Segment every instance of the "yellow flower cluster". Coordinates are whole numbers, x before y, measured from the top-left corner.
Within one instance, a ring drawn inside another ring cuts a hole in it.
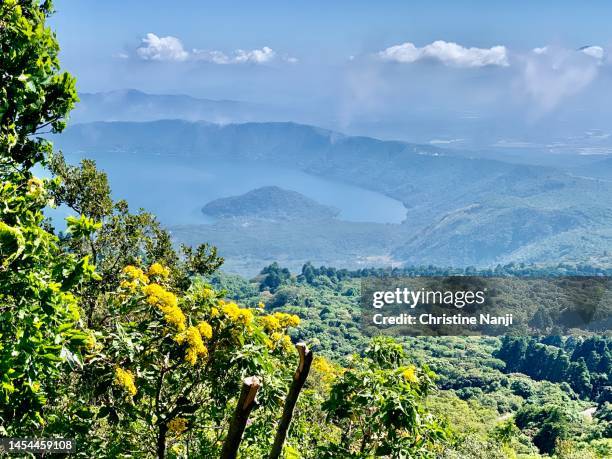
[[[133,374],[129,370],[125,370],[119,367],[115,367],[115,381],[118,385],[122,387],[132,396],[133,396],[137,393],[137,389],[135,385],[134,378]]]
[[[249,309],[245,308],[241,308],[235,303],[224,303],[224,302],[220,304],[221,312],[233,322],[248,326],[252,323],[254,317],[253,312]],[[214,311],[211,312],[214,314]]]
[[[262,324],[264,328],[267,332],[273,332],[281,327],[278,319],[272,315],[267,315],[260,318]]]
[[[150,267],[148,271],[148,276],[155,277],[168,278],[170,274],[170,272],[169,268],[165,267],[159,263],[153,263]]]
[[[280,312],[278,312],[273,315],[279,320],[281,326],[286,327],[296,327],[298,326],[300,322],[300,318],[296,315],[289,314]]]
[[[153,283],[144,287],[143,292],[147,297],[147,302],[152,305],[157,307],[164,313],[164,317],[167,322],[175,326],[180,331],[185,330],[185,326],[186,318],[182,311],[179,307],[177,298],[173,293],[166,290],[158,284]]]
[[[201,336],[206,339],[211,339],[212,337],[212,328],[210,324],[204,321],[203,321],[198,324],[198,329],[199,331]]]
[[[185,360],[192,365],[196,364],[199,357],[205,359],[208,355],[208,350],[204,344],[203,339],[198,327],[190,326],[185,332],[178,335],[175,339],[179,344],[187,343],[187,348],[185,356]]]
[[[312,368],[316,370],[321,373],[327,374],[333,372],[333,367],[329,361],[325,358],[321,356],[317,355],[316,355],[313,360],[312,364]]]
[[[296,327],[300,322],[300,318],[296,315],[289,314],[281,312],[277,312],[272,315],[264,316],[261,319],[262,324],[266,330],[266,331],[271,332],[275,331],[281,328],[290,327]]]
[[[173,434],[179,435],[183,433],[183,432],[187,430],[188,421],[184,418],[177,417],[168,422],[167,426],[169,431],[175,433]]]
[[[407,381],[414,384],[418,383],[418,377],[416,374],[416,366],[412,365],[403,370],[402,375]]]
[[[321,379],[324,383],[329,384],[333,382],[337,377],[343,373],[343,369],[341,367],[333,365],[330,361],[320,355],[316,355],[313,360],[312,365],[312,369],[317,373],[316,377]]]
[[[280,347],[286,352],[290,352],[294,351],[293,344],[289,336],[279,332],[273,332],[270,336],[270,340],[266,342],[267,346],[270,350],[274,350]]]
[[[120,284],[121,287],[126,289],[133,290],[137,289],[139,285],[146,285],[149,283],[149,279],[145,273],[139,268],[131,265],[127,265],[123,270],[123,272],[130,280],[123,280]]]

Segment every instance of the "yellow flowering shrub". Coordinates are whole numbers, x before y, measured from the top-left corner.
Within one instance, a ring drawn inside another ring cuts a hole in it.
[[[180,344],[187,343],[187,348],[184,359],[192,365],[196,364],[199,357],[203,359],[207,358],[208,354],[208,350],[204,344],[198,327],[190,326],[186,331],[176,336],[175,340]]]
[[[283,334],[279,332],[273,332],[270,336],[273,342],[277,342],[281,340],[283,336]]]
[[[115,383],[120,386],[129,394],[133,397],[137,392],[137,390],[133,374],[129,370],[125,370],[119,367],[115,367]]]
[[[290,353],[295,351],[295,349],[291,340],[290,336],[286,335],[283,335],[279,343],[282,348],[285,352]]]
[[[131,265],[127,265],[123,270],[123,273],[133,282],[138,282],[145,285],[149,283],[149,279],[147,275],[139,268]]]
[[[147,297],[147,302],[152,305],[157,307],[164,313],[164,317],[167,322],[176,327],[180,332],[186,329],[186,318],[183,312],[178,305],[178,299],[173,293],[166,290],[165,288],[158,284],[153,283],[148,285],[143,288],[143,292]]]
[[[212,328],[210,324],[204,321],[203,321],[198,324],[198,329],[199,331],[201,336],[206,339],[211,339],[212,337]]]
[[[282,327],[294,327],[298,326],[300,322],[300,318],[296,315],[289,314],[281,312],[277,312],[273,315],[278,321]]]
[[[295,349],[292,342],[290,337],[287,335],[277,331],[271,333],[269,337],[265,342],[267,347],[272,351],[279,349],[287,353],[294,353]]]
[[[332,373],[333,367],[329,361],[325,357],[318,355],[316,355],[313,360],[312,364],[312,368],[317,371],[321,373],[326,374]]]
[[[410,365],[410,366],[406,368],[402,371],[402,375],[404,379],[413,384],[415,384],[419,382],[418,376],[416,374],[416,368],[414,365]]]
[[[300,324],[300,319],[298,316],[280,312],[277,312],[272,315],[262,316],[260,319],[261,324],[268,333],[272,333],[279,330],[283,328],[294,327]]]
[[[284,313],[269,314],[255,303],[250,307],[222,297],[227,293],[214,289],[201,278],[194,279],[189,287],[184,287],[173,266],[165,279],[162,265],[148,264],[144,272],[139,267],[126,267],[122,279],[136,287],[129,289],[118,289],[118,295],[109,295],[109,315],[119,326],[112,328],[108,336],[100,336],[106,358],[103,362],[106,378],[98,378],[104,381],[115,379],[109,390],[109,403],[119,413],[137,417],[145,428],[151,424],[149,413],[155,412],[156,418],[153,422],[167,438],[166,451],[171,451],[174,444],[183,443],[183,437],[193,430],[199,433],[200,412],[207,414],[210,406],[224,407],[232,404],[244,375],[257,375],[278,383],[278,387],[290,379],[295,370],[297,352],[286,330],[299,322],[299,317]],[[278,406],[276,400],[263,402],[270,404],[265,416],[276,413]],[[222,422],[230,422],[224,413],[220,412]],[[135,415],[135,406],[142,410]],[[126,394],[118,397],[115,391]],[[213,457],[205,454],[197,457]]]
[[[137,289],[138,287],[138,285],[136,281],[134,281],[122,280],[120,283],[120,287],[123,289],[125,289],[133,291]]]
[[[281,327],[279,320],[275,317],[271,315],[267,315],[269,316],[264,316],[260,319],[262,324],[264,328],[267,332],[271,333],[277,330]]]
[[[237,304],[232,302],[228,303],[222,302],[220,305],[220,309],[223,315],[233,322],[241,324],[247,326],[251,324],[254,317],[253,313],[250,309],[246,308],[240,308]]]
[[[151,277],[155,277],[168,278],[170,274],[170,269],[164,266],[159,263],[153,263],[150,267],[147,274]]]
[[[216,296],[215,291],[207,287],[202,288],[198,291],[200,299],[205,300],[213,298]]]
[[[313,379],[320,380],[324,383],[328,385],[332,383],[343,373],[343,369],[339,366],[334,364],[324,357],[320,355],[315,355],[312,363],[311,370],[313,375]]]

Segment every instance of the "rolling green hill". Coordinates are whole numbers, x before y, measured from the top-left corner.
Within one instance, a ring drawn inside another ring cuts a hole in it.
[[[218,218],[250,218],[280,220],[322,220],[332,218],[338,215],[339,210],[328,206],[322,205],[313,200],[308,198],[297,192],[280,188],[275,186],[266,186],[248,192],[242,195],[217,199],[208,203],[202,208],[202,212],[206,215]]]

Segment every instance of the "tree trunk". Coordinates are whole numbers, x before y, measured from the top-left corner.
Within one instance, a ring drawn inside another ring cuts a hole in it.
[[[246,425],[250,413],[256,404],[255,397],[261,385],[259,378],[255,376],[244,378],[241,393],[232,419],[229,428],[221,453],[220,459],[235,459],[239,448]]]
[[[157,455],[158,459],[165,459],[166,451],[166,438],[168,429],[166,424],[162,423],[159,427],[159,431],[157,441]]]
[[[277,459],[280,457],[286,437],[293,415],[294,409],[301,391],[309,373],[313,358],[313,354],[304,343],[298,343],[296,347],[299,353],[300,361],[297,369],[294,375],[292,383],[285,401],[282,416],[279,423],[275,439],[268,459]]]

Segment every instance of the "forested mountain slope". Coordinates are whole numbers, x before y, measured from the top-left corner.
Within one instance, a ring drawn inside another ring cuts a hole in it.
[[[166,120],[147,123],[123,122],[99,122],[73,126],[57,139],[57,144],[66,151],[97,155],[157,155],[188,164],[195,158],[202,160],[252,163],[281,166],[382,193],[401,201],[407,208],[406,221],[395,231],[400,240],[389,245],[382,254],[400,262],[425,262],[460,265],[484,265],[515,260],[530,262],[585,261],[602,265],[610,262],[607,251],[612,245],[612,217],[607,205],[612,199],[612,183],[591,177],[579,177],[554,168],[467,157],[441,148],[365,137],[353,137],[311,126],[289,123],[253,123],[222,125],[208,123]],[[295,226],[281,224],[278,230],[288,234],[295,231]],[[352,228],[343,228],[341,239],[351,238]],[[202,235],[213,229],[202,227],[190,232]],[[240,240],[239,234],[234,234],[233,240]]]

